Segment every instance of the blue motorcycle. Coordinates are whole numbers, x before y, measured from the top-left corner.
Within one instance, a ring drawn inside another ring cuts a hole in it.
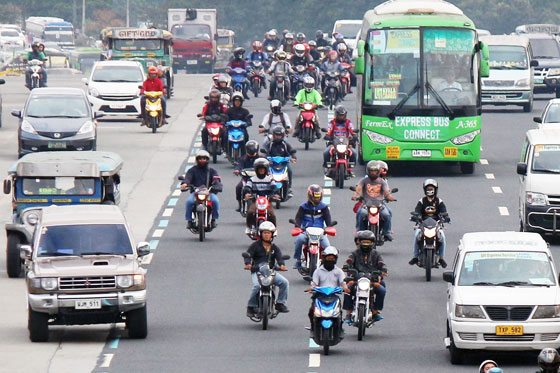
[[[337,345],[343,339],[344,335],[342,325],[342,315],[341,302],[338,294],[341,294],[343,289],[339,287],[317,287],[313,289],[313,306],[314,304],[312,331],[313,329],[313,339],[316,344],[323,347],[324,354],[328,356],[330,346]]]
[[[242,156],[245,154],[245,130],[247,126],[247,122],[240,120],[233,120],[226,122],[227,140],[227,157],[233,164],[237,164]]]
[[[290,161],[290,157],[275,156],[267,157],[270,163],[270,172],[276,184],[278,190],[277,192],[281,197],[281,199],[276,201],[276,209],[280,209],[280,203],[287,201],[290,197],[288,193],[289,189],[289,181],[288,166]]]
[[[229,73],[232,79],[231,84],[234,92],[241,92],[243,93],[247,90],[245,90],[247,82],[247,72],[245,69],[238,67],[231,69]]]

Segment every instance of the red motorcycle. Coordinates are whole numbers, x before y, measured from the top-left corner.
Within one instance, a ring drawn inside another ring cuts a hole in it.
[[[327,176],[335,180],[335,186],[341,189],[344,189],[344,182],[349,176],[352,169],[355,165],[350,159],[353,151],[349,144],[349,139],[345,136],[336,136],[332,142],[332,146],[330,149],[330,162],[327,162]]]
[[[207,150],[212,157],[213,164],[217,163],[217,159],[218,155],[222,154],[222,137],[224,129],[223,119],[221,115],[211,115],[205,117],[205,127],[208,133],[208,139]]]
[[[266,196],[257,196],[255,200],[256,208],[256,213],[254,225],[252,226],[250,231],[247,235],[253,240],[257,240],[259,237],[258,232],[258,228],[260,224],[266,221],[270,221],[269,218],[268,210],[271,205],[270,200],[275,198],[274,196],[270,197]]]
[[[298,138],[299,141],[305,144],[305,150],[309,150],[309,144],[315,142],[315,134],[314,127],[317,123],[316,108],[318,107],[315,103],[306,102],[299,104],[300,112],[297,120],[300,130]]]
[[[336,221],[332,221],[332,226],[324,228],[312,227],[308,227],[304,230],[297,226],[291,229],[291,234],[294,238],[303,233],[307,235],[307,240],[302,247],[301,268],[297,269],[302,276],[313,276],[314,271],[319,267],[322,252],[325,248],[320,245],[320,240],[325,234],[329,236],[336,236],[336,229],[333,227],[338,223]],[[290,218],[289,222],[295,225],[295,220]]]
[[[262,90],[263,82],[265,78],[264,71],[264,67],[261,61],[256,60],[251,62],[251,67],[249,75],[250,85],[252,91],[255,97],[258,97]]]
[[[341,62],[342,70],[340,74],[341,92],[342,99],[343,98],[348,94],[351,89],[351,77],[350,70],[352,69],[352,65],[344,62],[342,64]]]

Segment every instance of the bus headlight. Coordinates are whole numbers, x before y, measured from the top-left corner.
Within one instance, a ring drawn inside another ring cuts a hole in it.
[[[378,133],[370,131],[367,131],[366,133],[369,138],[372,142],[384,144],[392,143],[393,139],[387,136],[382,135]]]
[[[472,142],[475,138],[480,132],[480,130],[475,130],[477,131],[470,132],[454,138],[451,140],[453,144],[458,145],[466,144],[467,143]]]

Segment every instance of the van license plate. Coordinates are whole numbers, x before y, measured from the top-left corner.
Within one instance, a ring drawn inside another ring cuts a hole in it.
[[[83,300],[79,300],[75,301],[75,309],[101,309],[101,300],[97,299],[85,299]]]
[[[522,335],[524,334],[522,325],[500,325],[496,326],[496,335],[506,336],[511,335]]]
[[[507,99],[505,95],[491,95],[491,99],[495,101],[506,101],[506,99]]]
[[[195,65],[197,64],[197,60],[187,60],[187,65]]]
[[[124,109],[126,106],[126,104],[124,103],[113,103],[109,105],[111,109]]]
[[[415,157],[431,157],[432,153],[431,150],[412,150],[412,156]]]
[[[51,149],[66,149],[67,146],[65,142],[49,142],[48,144],[48,148]]]

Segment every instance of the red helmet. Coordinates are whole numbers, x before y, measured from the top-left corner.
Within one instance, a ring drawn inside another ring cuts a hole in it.
[[[261,41],[256,40],[252,42],[252,47],[255,52],[259,52],[262,51],[263,45]]]

